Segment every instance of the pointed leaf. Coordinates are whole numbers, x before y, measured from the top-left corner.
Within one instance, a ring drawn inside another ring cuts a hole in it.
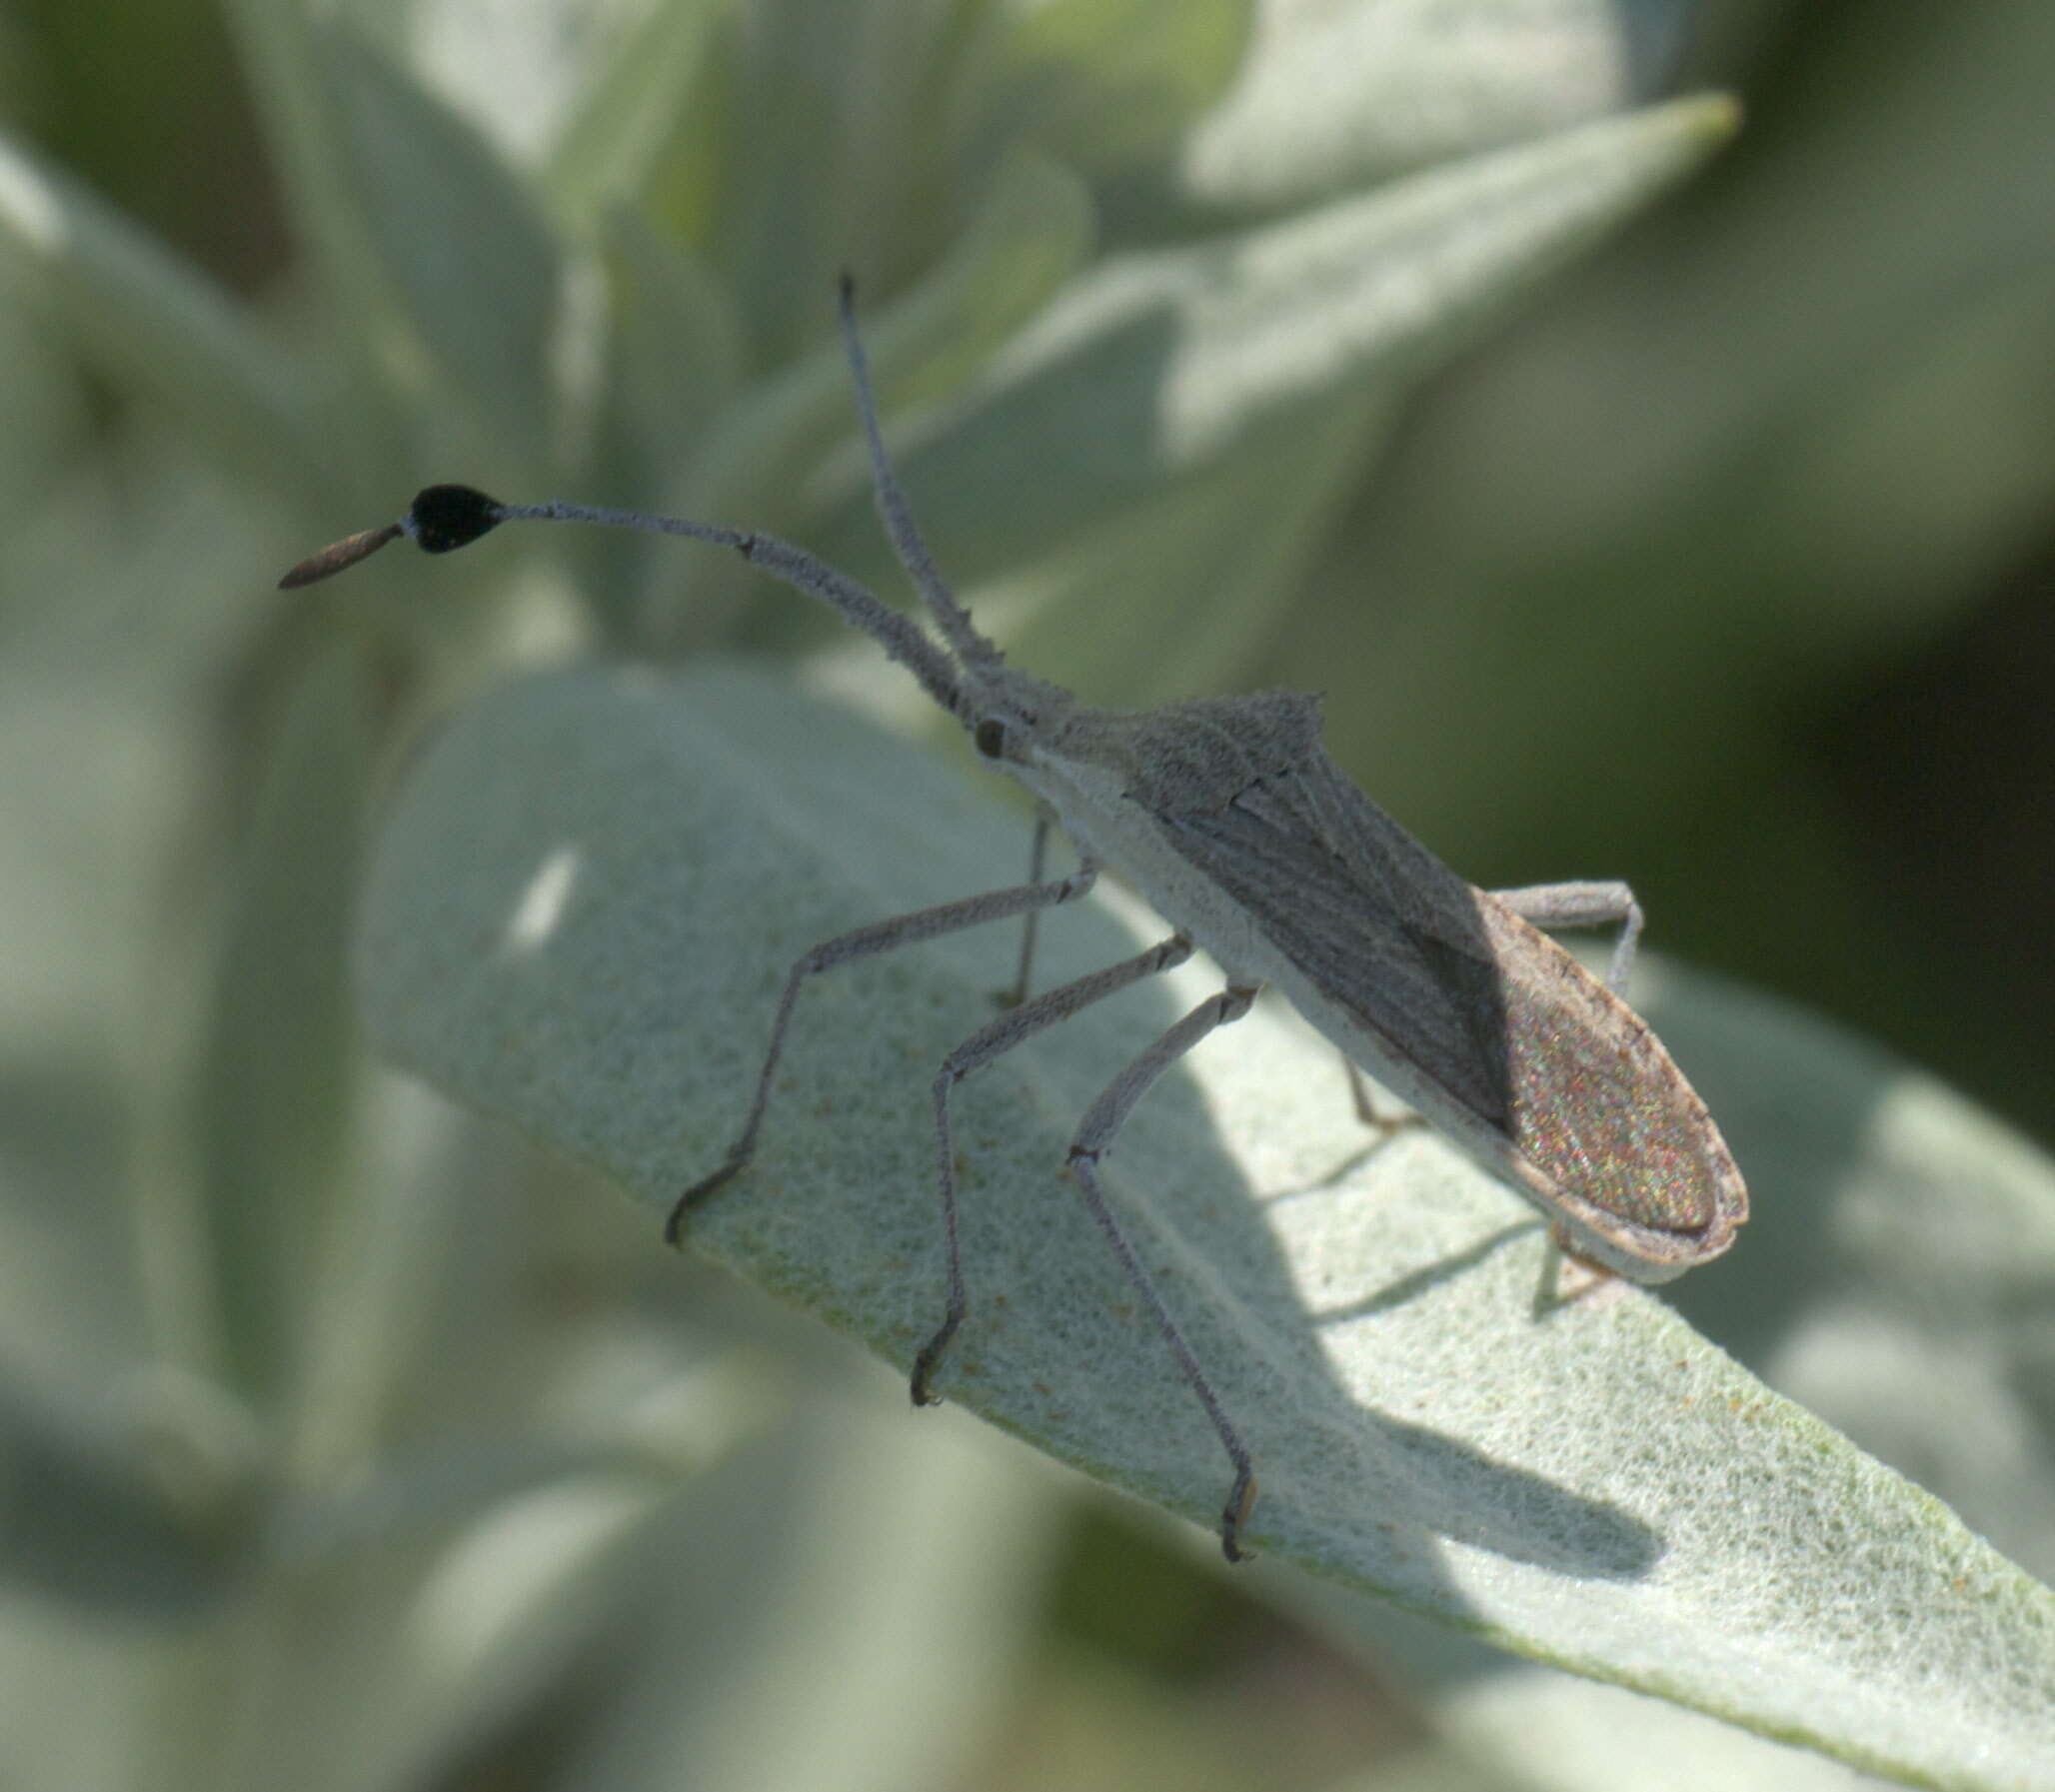
[[[290,1381],[323,1219],[344,1145],[354,1081],[355,1054],[343,980],[344,949],[366,775],[360,683],[347,651],[335,649],[305,668],[278,735],[235,885],[193,1104],[206,1252],[229,1374],[247,1393],[274,1394]]]
[[[938,562],[967,584],[1064,541],[1240,444],[1291,437],[1306,407],[1351,403],[1371,390],[1396,391],[1420,377],[1492,315],[1694,167],[1734,129],[1731,103],[1703,97],[1596,124],[1378,188],[1285,221],[1194,247],[1114,257],[1072,284],[961,408],[903,454],[905,480],[936,544]],[[832,560],[876,563],[868,498],[854,489],[820,540]]]

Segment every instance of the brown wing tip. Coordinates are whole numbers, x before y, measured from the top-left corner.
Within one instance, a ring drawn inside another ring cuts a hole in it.
[[[364,560],[405,533],[402,525],[395,523],[349,536],[305,558],[288,571],[278,582],[278,589],[289,590],[301,588],[329,578]]]

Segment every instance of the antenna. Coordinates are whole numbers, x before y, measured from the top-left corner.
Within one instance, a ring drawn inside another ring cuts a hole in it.
[[[809,553],[775,537],[656,514],[558,501],[529,505],[503,503],[468,485],[442,484],[423,488],[399,522],[353,534],[303,559],[278,580],[279,589],[296,590],[335,576],[404,536],[429,554],[447,553],[475,542],[505,522],[567,522],[682,537],[733,549],[792,588],[829,605],[911,671],[934,700],[955,715],[966,716],[955,664],[911,619],[887,606],[863,585]],[[998,653],[971,627],[968,617],[943,588],[941,606],[930,593],[930,603],[955,646],[991,661]]]

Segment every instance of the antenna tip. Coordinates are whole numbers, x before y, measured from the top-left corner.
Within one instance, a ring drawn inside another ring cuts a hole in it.
[[[381,528],[360,532],[334,543],[299,562],[278,581],[278,590],[298,589],[329,578],[355,565],[405,533],[403,525],[391,523]]]
[[[279,590],[297,589],[332,577],[360,562],[402,536],[411,536],[425,552],[441,554],[469,544],[492,530],[507,517],[503,505],[477,489],[460,485],[437,485],[419,492],[403,521],[354,534],[323,549],[296,564],[278,582]]]

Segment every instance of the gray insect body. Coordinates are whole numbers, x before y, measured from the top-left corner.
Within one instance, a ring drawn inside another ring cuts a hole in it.
[[[1505,903],[1453,874],[1347,780],[1319,745],[1317,700],[1292,693],[1199,701],[1128,714],[1015,701],[1006,669],[990,679],[990,715],[1005,731],[996,762],[1047,804],[1082,851],[1118,869],[1171,924],[1215,958],[1233,985],[1274,984],[1312,1025],[1490,1172],[1539,1207],[1571,1254],[1646,1285],[1665,1281],[1725,1250],[1746,1214],[1744,1187],[1711,1118],[1644,1021],[1564,950]]]
[[[791,968],[745,1122],[721,1164],[681,1193],[665,1228],[675,1243],[691,1213],[752,1161],[797,998],[811,975],[868,956],[992,921],[1022,916],[1026,930],[1016,1003],[945,1056],[933,1084],[935,1146],[949,1285],[945,1318],[912,1361],[911,1393],[922,1404],[970,1308],[961,1258],[951,1103],[957,1084],[1023,1041],[1204,947],[1225,972],[1225,986],[1168,1028],[1102,1091],[1075,1128],[1066,1167],[1234,1468],[1219,1525],[1223,1552],[1235,1561],[1255,1495],[1253,1459],[1097,1179],[1097,1163],[1152,1082],[1211,1031],[1244,1015],[1261,984],[1274,984],[1320,1032],[1548,1218],[1556,1244],[1586,1262],[1643,1283],[1662,1282],[1725,1251],[1748,1212],[1743,1184],[1708,1113],[1645,1024],[1620,1000],[1641,917],[1623,884],[1568,884],[1487,895],[1459,878],[1358,791],[1318,745],[1318,700],[1289,693],[1188,701],[1141,713],[1097,710],[1006,664],[936,572],[886,454],[846,284],[840,314],[881,515],[943,643],[833,567],[778,539],[679,519],[561,504],[506,506],[466,486],[428,487],[401,521],[345,539],[302,562],[280,584],[294,587],[332,576],[405,534],[432,553],[463,546],[508,520],[577,521],[674,534],[731,548],[868,634],[970,732],[980,753],[1028,789],[1073,839],[1080,863],[1066,878],[1042,880],[1040,828],[1029,882],[858,928],[813,947]],[[1028,969],[1038,913],[1085,895],[1102,865],[1116,868],[1176,930],[1146,951],[1028,998]],[[1532,924],[1621,927],[1605,984]]]

